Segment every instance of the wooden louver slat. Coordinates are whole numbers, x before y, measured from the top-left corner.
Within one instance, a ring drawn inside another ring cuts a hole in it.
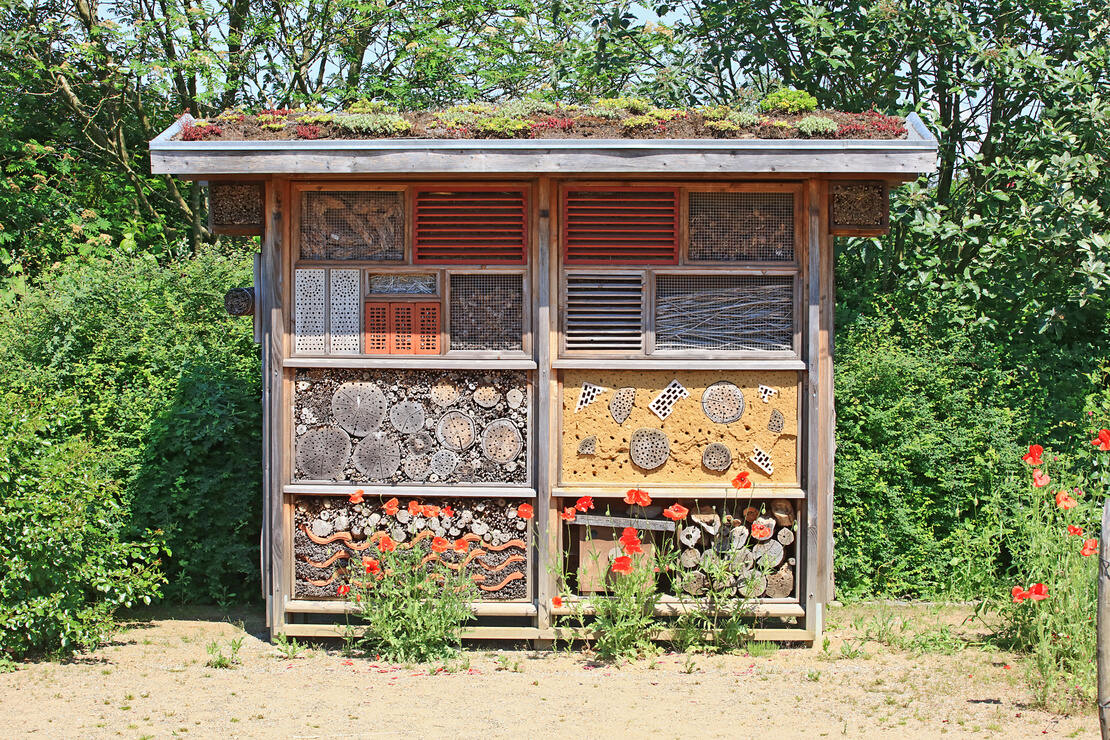
[[[602,188],[598,189],[570,189],[563,194],[563,238],[564,260],[567,264],[676,264],[678,259],[678,190],[664,188]]]
[[[449,191],[416,188],[414,223],[415,227],[414,258],[417,263],[466,264],[525,264],[527,251],[527,196],[524,190],[469,188]]]
[[[606,352],[638,352],[643,350],[643,288],[641,275],[569,274],[566,279],[565,333],[567,350],[582,350]]]

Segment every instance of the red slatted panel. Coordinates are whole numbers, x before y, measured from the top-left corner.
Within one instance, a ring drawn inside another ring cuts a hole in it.
[[[440,304],[433,302],[397,302],[389,304],[389,354],[417,355],[440,354]]]
[[[389,303],[366,303],[364,313],[363,352],[367,354],[389,354]]]
[[[469,188],[449,191],[417,188],[415,192],[415,224],[414,257],[416,263],[465,264],[525,264],[527,252],[527,193],[523,190],[509,190],[485,188]]]
[[[563,238],[564,260],[565,264],[676,264],[678,260],[679,204],[678,190],[663,188],[616,188],[598,187],[569,189],[563,193]]]

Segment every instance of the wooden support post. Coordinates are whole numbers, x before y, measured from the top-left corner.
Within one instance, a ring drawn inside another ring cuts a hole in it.
[[[817,550],[816,599],[821,608],[834,598],[833,577],[833,512],[835,433],[834,364],[835,288],[833,241],[828,228],[828,182],[820,181],[817,199],[820,207],[819,220],[817,224],[820,248],[819,287],[820,324],[818,334],[818,418],[819,436],[813,443],[818,445],[818,484],[815,497],[818,528]],[[819,619],[814,632],[820,636],[821,628]]]
[[[1101,526],[1098,556],[1099,564],[1097,575],[1098,581],[1097,602],[1097,701],[1102,740],[1110,740],[1110,553],[1110,499],[1104,503]]]
[[[804,476],[806,493],[805,508],[805,535],[801,544],[804,567],[799,583],[800,595],[806,614],[806,630],[814,634],[819,631],[819,616],[817,590],[820,530],[818,516],[820,510],[819,493],[821,485],[819,456],[821,433],[819,418],[821,389],[820,382],[820,345],[821,231],[823,206],[820,182],[814,178],[807,181],[805,204],[807,208],[806,231],[804,358],[807,364],[802,402],[803,414]]]
[[[273,636],[285,630],[285,613],[287,553],[284,497],[282,490],[284,482],[286,431],[283,357],[285,353],[286,327],[284,318],[282,277],[284,273],[282,204],[284,199],[279,191],[284,182],[271,180],[266,189],[266,214],[271,228],[267,229],[262,253],[263,347],[264,502],[264,519],[268,536],[266,544],[268,557],[268,625]]]
[[[534,275],[535,296],[533,336],[537,362],[536,380],[534,465],[537,495],[535,510],[535,520],[537,533],[535,550],[536,568],[537,627],[544,632],[551,627],[551,600],[556,588],[551,559],[556,555],[551,550],[550,527],[551,493],[554,483],[552,462],[557,444],[557,432],[553,416],[554,383],[552,361],[557,350],[553,345],[551,328],[554,324],[553,261],[551,230],[551,179],[543,176],[538,182],[535,201],[537,205],[536,253]]]

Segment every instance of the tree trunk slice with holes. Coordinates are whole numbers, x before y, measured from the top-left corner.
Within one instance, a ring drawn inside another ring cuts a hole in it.
[[[296,463],[304,478],[317,480],[341,479],[347,461],[351,453],[351,439],[345,431],[336,426],[326,426],[310,430],[296,439]]]
[[[743,394],[739,387],[729,381],[721,381],[710,386],[703,392],[702,401],[703,412],[712,421],[723,424],[735,422],[742,416],[745,409],[745,402]]]
[[[410,400],[405,400],[391,407],[389,414],[391,425],[399,432],[406,434],[416,434],[423,429],[425,421],[425,412],[423,406],[418,402]]]
[[[405,476],[409,479],[415,481],[422,481],[426,479],[431,471],[430,456],[424,455],[410,455],[405,458],[402,466]]]
[[[702,465],[711,471],[722,472],[728,470],[732,463],[732,453],[728,446],[722,443],[715,442],[710,444],[703,450],[702,457]]]
[[[498,419],[487,425],[482,435],[482,451],[487,458],[499,464],[504,464],[515,460],[523,448],[523,441],[520,433],[512,421],[505,419]]]
[[[354,436],[363,437],[377,430],[385,417],[387,401],[384,395],[375,384],[363,382],[347,382],[340,385],[332,396],[332,413],[339,426]]]
[[[791,502],[786,499],[775,499],[770,502],[769,507],[770,513],[780,527],[789,527],[793,526],[795,519],[794,508]]]
[[[401,463],[401,457],[398,443],[383,432],[376,432],[366,437],[358,443],[354,450],[353,461],[357,469],[372,480],[387,480],[397,473]]]
[[[635,465],[645,470],[654,470],[664,465],[669,457],[670,447],[669,439],[662,430],[651,428],[642,428],[635,431],[630,440],[629,446],[630,458]]]
[[[743,513],[745,521],[748,523],[754,522],[759,516],[759,510],[754,506],[749,505],[745,508]]]
[[[431,456],[430,463],[432,472],[442,478],[446,478],[451,475],[460,462],[460,458],[454,451],[448,450],[440,450]]]
[[[742,576],[737,579],[738,592],[745,598],[758,598],[763,594],[767,587],[767,579],[763,574],[757,571],[752,571],[746,575]]]
[[[699,596],[704,592],[708,583],[708,577],[701,571],[691,570],[682,576],[682,590],[693,596]]]
[[[681,553],[679,562],[682,567],[686,569],[691,569],[696,567],[699,565],[701,558],[701,554],[696,548],[688,548]]]
[[[773,517],[764,515],[757,517],[752,526],[753,533],[759,525],[766,527],[767,531],[767,535],[764,537],[758,537],[754,534],[751,536],[758,541],[764,541],[771,538],[776,528],[776,522]]]
[[[794,575],[789,566],[784,565],[768,577],[765,594],[769,598],[785,598],[791,595],[794,585]]]
[[[472,397],[475,403],[482,408],[488,409],[495,407],[500,400],[502,394],[493,386],[488,384],[480,386],[473,392]]]
[[[795,539],[795,535],[792,529],[785,527],[781,527],[776,534],[777,541],[785,547],[791,545]]]
[[[636,391],[635,387],[622,387],[615,392],[610,401],[609,406],[609,410],[613,419],[618,425],[622,425],[628,418],[634,406]]]
[[[591,456],[597,454],[597,439],[596,435],[590,435],[581,440],[577,448],[577,454],[583,456]]]
[[[475,442],[475,425],[470,416],[458,411],[451,411],[443,415],[436,426],[436,436],[442,446],[458,451],[467,449]]]
[[[429,395],[432,401],[438,406],[445,408],[458,402],[460,398],[460,394],[457,388],[450,382],[443,381],[435,384],[430,390]]]
[[[782,562],[784,555],[784,550],[783,545],[774,539],[756,544],[752,549],[753,555],[761,568],[766,569],[776,567]]]

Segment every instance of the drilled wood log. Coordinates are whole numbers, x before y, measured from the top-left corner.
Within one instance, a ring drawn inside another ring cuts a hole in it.
[[[234,316],[253,316],[255,309],[255,292],[253,287],[239,287],[231,289],[225,293],[224,300],[225,309],[228,314]]]
[[[767,582],[765,595],[769,598],[786,598],[792,594],[794,585],[794,575],[792,570],[789,565],[784,565],[767,577]]]

